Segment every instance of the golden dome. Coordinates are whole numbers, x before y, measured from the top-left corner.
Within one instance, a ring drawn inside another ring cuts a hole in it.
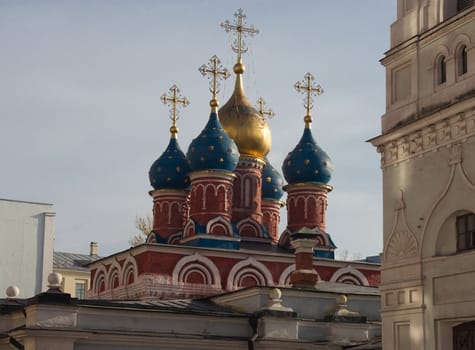
[[[245,95],[242,82],[242,74],[244,71],[244,66],[240,61],[233,67],[236,74],[236,79],[234,91],[227,103],[220,109],[218,114],[221,124],[228,135],[233,139],[237,146],[241,155],[255,157],[259,158],[263,160],[270,150],[271,146],[271,133],[266,120],[251,104]]]

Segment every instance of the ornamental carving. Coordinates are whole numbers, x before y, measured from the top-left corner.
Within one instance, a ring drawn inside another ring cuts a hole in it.
[[[381,155],[381,164],[382,168],[419,156],[427,152],[434,151],[441,147],[448,146],[454,143],[463,143],[470,136],[475,135],[475,113],[473,111],[464,113],[458,113],[450,117],[401,136],[397,139],[390,140],[383,144],[378,145],[378,151]]]
[[[411,258],[416,257],[418,252],[418,244],[414,236],[406,231],[400,231],[394,233],[391,237],[385,253],[385,262],[392,262],[394,263],[403,260]]]

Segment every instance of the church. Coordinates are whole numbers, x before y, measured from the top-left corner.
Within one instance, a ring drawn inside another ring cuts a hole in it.
[[[200,66],[200,73],[209,79],[211,96],[209,117],[202,131],[189,145],[185,155],[178,142],[177,114],[189,103],[175,84],[160,99],[170,106],[170,140],[166,149],[151,166],[149,174],[153,204],[153,229],[145,244],[101,259],[91,264],[91,286],[88,296],[95,299],[159,299],[204,297],[252,286],[291,286],[309,278],[312,284],[322,281],[377,287],[379,283],[379,264],[365,261],[338,261],[334,259],[335,244],[326,229],[327,198],[333,187],[329,184],[333,170],[330,156],[316,142],[311,128],[313,97],[324,92],[311,73],[295,84],[295,89],[304,96],[303,132],[294,149],[289,152],[282,165],[286,186],[280,173],[266,157],[271,149],[271,132],[266,118],[272,115],[272,111],[266,110],[262,98],[255,108],[246,97],[243,81],[245,75],[244,54],[246,50],[245,38],[257,34],[257,28],[246,23],[246,15],[238,9],[233,23],[226,21],[221,25],[224,30],[234,35],[236,40],[232,48],[237,57],[234,67],[234,90],[226,103],[220,109],[217,97],[221,80],[232,75],[222,66],[218,57],[213,56],[207,65]],[[303,248],[314,252],[308,271],[296,269],[296,249],[293,241],[299,234],[307,236],[314,245]],[[287,225],[283,233],[279,232],[280,212],[284,204],[287,211]],[[286,204],[281,200],[285,190],[287,194]]]
[[[210,79],[210,113],[202,131],[183,152],[178,143],[177,115],[189,102],[175,85],[161,99],[170,106],[171,127],[168,148],[152,163],[149,174],[154,217],[153,232],[144,244],[93,262],[89,298],[80,301],[61,291],[61,275],[49,275],[49,290],[29,299],[19,299],[15,288],[8,288],[6,299],[0,299],[0,349],[54,349],[221,349],[304,349],[471,350],[475,348],[475,157],[475,8],[473,0],[397,0],[397,19],[391,26],[391,45],[381,61],[386,70],[386,111],[381,120],[381,134],[369,140],[380,155],[383,178],[383,252],[381,265],[367,261],[339,261],[334,259],[335,244],[326,229],[327,196],[331,195],[332,164],[329,154],[316,142],[312,127],[313,97],[323,92],[310,72],[293,87],[305,97],[302,134],[281,164],[285,181],[265,157],[271,149],[271,133],[266,119],[271,113],[262,103],[252,107],[244,92],[246,38],[258,33],[256,28],[246,23],[243,11],[236,12],[234,22],[224,21],[221,27],[235,36],[234,91],[220,109],[218,100],[219,80],[230,76],[214,55],[199,71]],[[285,204],[287,213],[286,229],[279,233],[280,211]],[[281,199],[285,191],[288,195],[285,203]]]

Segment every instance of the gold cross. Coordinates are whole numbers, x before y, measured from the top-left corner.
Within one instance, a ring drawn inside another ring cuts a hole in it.
[[[224,21],[220,26],[227,32],[233,31],[237,33],[237,38],[234,44],[232,44],[232,50],[238,54],[238,62],[241,62],[242,53],[246,53],[248,49],[245,44],[243,40],[243,36],[248,35],[253,36],[259,33],[258,29],[256,29],[252,24],[247,27],[245,22],[246,16],[242,9],[238,9],[234,14],[236,20],[234,24],[231,24],[229,20]]]
[[[218,57],[215,55],[210,58],[208,65],[203,64],[199,69],[199,70],[203,76],[209,75],[210,79],[210,87],[209,89],[212,94],[212,99],[210,102],[210,106],[212,107],[212,111],[216,113],[219,103],[216,97],[217,93],[219,93],[219,83],[218,78],[227,79],[230,75],[229,71],[221,65],[221,62]]]
[[[160,98],[164,104],[168,104],[171,108],[170,109],[170,118],[172,121],[172,126],[170,129],[173,138],[175,138],[178,132],[178,128],[176,126],[176,122],[179,118],[179,108],[188,106],[189,102],[187,98],[181,95],[179,88],[174,84],[169,90],[170,94],[168,96],[165,92]]]
[[[271,119],[273,118],[275,114],[272,109],[264,110],[264,107],[266,104],[265,100],[261,97],[257,100],[258,108],[259,113],[263,116],[265,116],[267,115],[269,119]]]
[[[314,76],[309,72],[304,75],[304,80],[297,82],[294,86],[297,91],[306,94],[304,101],[304,106],[306,109],[305,123],[308,128],[311,122],[312,122],[311,111],[313,107],[313,95],[321,95],[323,92],[322,86],[313,84],[314,82]]]

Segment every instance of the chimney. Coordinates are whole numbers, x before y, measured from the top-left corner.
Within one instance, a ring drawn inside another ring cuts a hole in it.
[[[90,256],[97,256],[98,254],[98,243],[96,242],[90,242]]]
[[[293,234],[291,243],[293,248],[295,249],[296,263],[296,270],[290,275],[290,282],[293,287],[314,287],[318,281],[318,275],[313,266],[313,256],[314,248],[317,244],[316,237],[316,230],[309,229],[305,227]]]

